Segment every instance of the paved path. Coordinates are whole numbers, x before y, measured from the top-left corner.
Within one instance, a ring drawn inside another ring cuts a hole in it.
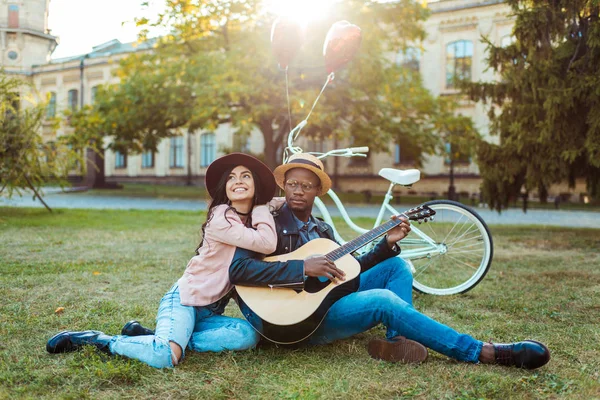
[[[206,202],[201,200],[185,200],[150,198],[139,198],[93,195],[78,193],[63,193],[50,190],[46,190],[45,200],[51,208],[81,208],[104,209],[158,209],[181,210],[205,210],[207,206]],[[530,210],[525,214],[519,209],[508,209],[499,214],[486,208],[474,208],[489,225],[502,224],[544,225],[557,226],[600,228],[600,212],[575,211],[563,210]],[[11,199],[0,197],[0,206],[29,207],[44,207],[41,203],[29,196],[15,197]],[[379,209],[377,206],[363,205],[348,206],[349,215],[353,216],[376,217]],[[339,216],[338,210],[330,205],[330,213],[334,216]],[[411,205],[395,205],[398,210],[409,209]]]

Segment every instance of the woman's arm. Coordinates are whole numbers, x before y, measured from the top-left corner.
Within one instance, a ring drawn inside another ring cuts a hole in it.
[[[216,207],[212,218],[205,229],[206,238],[264,254],[269,254],[275,251],[277,243],[277,239],[274,220],[266,205],[256,206],[252,212],[252,225],[256,229],[245,227],[238,215],[232,210],[226,213],[228,205],[221,205]]]

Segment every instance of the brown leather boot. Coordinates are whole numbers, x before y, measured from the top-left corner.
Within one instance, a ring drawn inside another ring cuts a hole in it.
[[[372,358],[379,359],[391,362],[412,363],[420,363],[426,360],[428,353],[427,348],[418,342],[407,339],[401,336],[397,336],[390,340],[380,339],[374,339],[369,342],[368,347],[368,353]]]

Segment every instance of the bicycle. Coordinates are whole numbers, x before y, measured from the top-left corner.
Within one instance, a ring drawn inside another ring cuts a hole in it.
[[[435,221],[424,225],[421,229],[413,224],[411,233],[401,243],[402,252],[399,256],[410,264],[414,277],[413,288],[419,292],[437,295],[450,295],[464,293],[472,289],[483,279],[490,268],[493,256],[493,241],[488,227],[479,214],[467,206],[451,200],[432,200],[423,204],[436,211]],[[386,212],[396,215],[401,213],[389,204],[393,197],[393,190],[396,185],[410,187],[420,180],[420,171],[416,169],[403,170],[388,168],[384,168],[379,171],[379,175],[388,180],[390,184],[381,206],[373,228],[381,224]],[[336,149],[325,153],[308,152],[321,159],[332,156],[353,157],[358,156],[365,157],[369,147],[354,147],[356,148]],[[334,202],[346,224],[353,230],[361,234],[371,230],[360,227],[352,221],[339,197],[332,189],[327,194]],[[314,203],[325,222],[333,228],[336,239],[342,244],[347,242],[339,233],[326,206],[318,196]],[[306,119],[290,132],[285,154],[302,152],[301,148],[294,146],[293,141],[306,123]],[[368,251],[367,246],[362,251]]]

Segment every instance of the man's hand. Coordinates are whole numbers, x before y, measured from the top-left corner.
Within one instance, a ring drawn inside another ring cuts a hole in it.
[[[304,269],[305,275],[312,277],[325,277],[335,282],[337,279],[343,281],[345,280],[345,273],[341,270],[337,268],[333,262],[329,260],[324,256],[319,255],[317,256],[311,256],[304,260]]]
[[[386,238],[389,247],[391,250],[396,243],[404,238],[410,233],[411,229],[409,221],[404,217],[400,218],[395,215],[390,218],[396,220],[400,219],[402,221],[401,224],[389,231]]]

